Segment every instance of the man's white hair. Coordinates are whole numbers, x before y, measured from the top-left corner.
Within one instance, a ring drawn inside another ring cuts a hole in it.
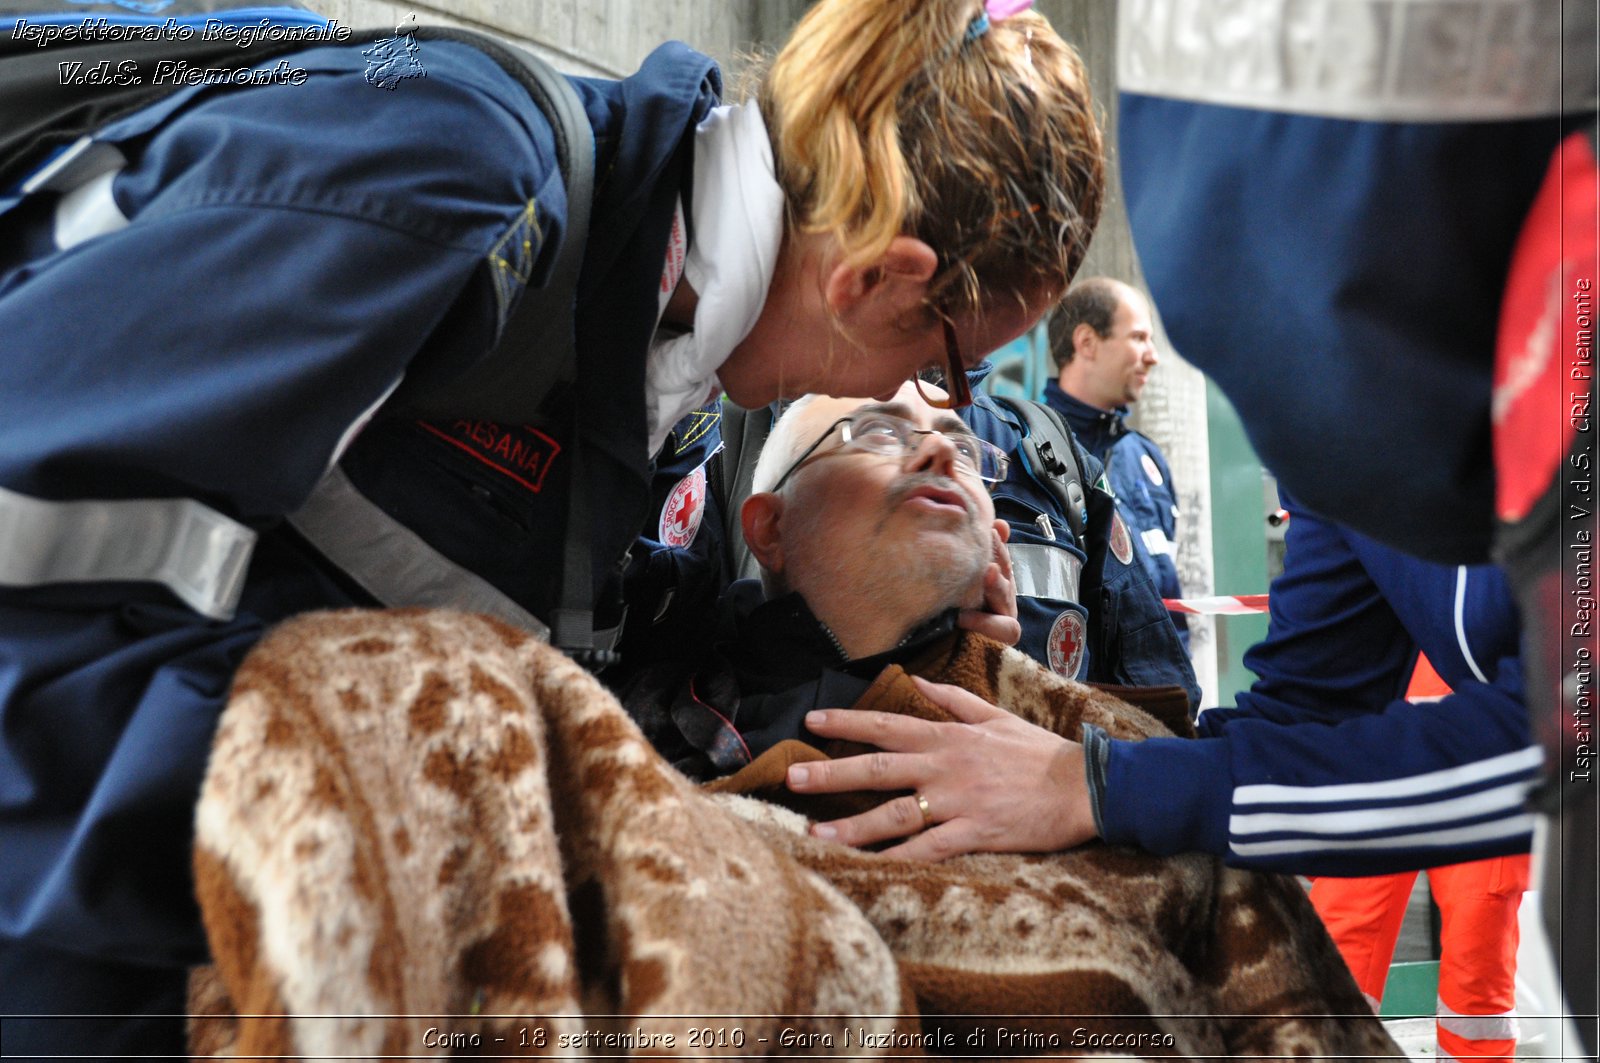
[[[799,436],[800,413],[820,396],[806,395],[789,405],[775,423],[763,445],[752,476],[751,493],[768,492],[799,455],[813,440]]]

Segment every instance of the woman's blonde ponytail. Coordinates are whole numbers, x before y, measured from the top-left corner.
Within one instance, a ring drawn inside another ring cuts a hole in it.
[[[796,27],[788,43],[765,71],[759,92],[793,226],[803,232],[832,234],[849,261],[870,262],[898,235],[911,234],[927,241],[941,256],[940,299],[950,311],[982,306],[981,288],[1024,293],[1041,284],[1064,288],[1086,247],[1100,208],[1103,173],[1100,138],[1081,61],[1039,15],[1028,12],[995,23],[970,40],[967,31],[983,10],[979,0],[819,0]]]

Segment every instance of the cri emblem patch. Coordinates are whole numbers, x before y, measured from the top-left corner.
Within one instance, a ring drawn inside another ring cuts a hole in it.
[[[1069,609],[1061,613],[1053,624],[1048,637],[1047,651],[1049,664],[1052,670],[1067,678],[1076,679],[1083,663],[1085,648],[1085,621],[1078,612]]]
[[[658,540],[670,547],[686,547],[694,540],[704,515],[707,484],[706,467],[702,464],[681,480],[673,489],[663,507],[660,519]]]
[[[1126,565],[1131,563],[1133,554],[1130,536],[1119,512],[1114,511],[1112,519],[1109,537],[1109,544],[1113,554],[1121,564]]]

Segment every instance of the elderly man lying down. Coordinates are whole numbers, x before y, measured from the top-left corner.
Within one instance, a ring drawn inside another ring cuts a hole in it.
[[[766,569],[766,595],[736,588],[716,650],[675,677],[655,675],[630,697],[664,756],[594,678],[530,636],[485,618],[433,611],[342,612],[297,619],[261,643],[242,667],[216,742],[199,810],[195,869],[216,972],[194,980],[195,1047],[259,1054],[417,1055],[469,1049],[486,1054],[839,1055],[1382,1057],[1401,1054],[1371,1015],[1295,881],[1227,869],[1209,857],[1158,858],[1098,844],[1055,855],[976,854],[931,864],[809,837],[807,822],[837,813],[782,788],[787,765],[841,753],[803,731],[807,708],[840,704],[943,719],[924,682],[956,684],[1069,736],[1087,719],[1122,737],[1167,733],[1141,709],[1059,677],[995,642],[955,627],[949,612],[978,597],[997,534],[985,484],[1000,457],[906,387],[888,403],[816,398],[792,410],[774,432],[772,488],[748,500],[744,530]],[[960,811],[926,809],[910,794],[901,806],[943,829],[958,829]],[[1006,741],[1003,720],[974,723],[973,741]],[[668,759],[716,781],[697,785]]]

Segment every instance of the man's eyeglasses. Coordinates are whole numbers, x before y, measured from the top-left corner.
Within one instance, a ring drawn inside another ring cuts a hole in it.
[[[791,464],[770,490],[777,492],[836,430],[841,430],[842,449],[853,449],[889,456],[903,456],[916,450],[921,444],[921,436],[940,435],[951,445],[955,453],[954,462],[957,468],[977,477],[988,486],[1003,480],[1010,460],[1000,448],[965,431],[922,429],[904,418],[874,410],[857,412],[835,421]]]
[[[913,378],[919,394],[930,406],[941,409],[960,409],[972,405],[973,398],[953,323],[948,317],[941,316],[946,350],[947,367],[944,375],[947,398],[937,399],[930,397],[923,392],[920,379]]]

